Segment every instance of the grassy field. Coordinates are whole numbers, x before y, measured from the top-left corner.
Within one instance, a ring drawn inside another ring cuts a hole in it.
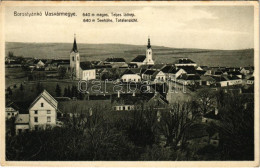
[[[10,86],[14,86],[12,85],[16,84],[18,88],[19,87],[21,83],[22,82],[26,80],[27,80],[26,72],[21,69],[23,68],[6,68],[5,75],[5,80],[6,88]]]
[[[180,57],[186,57],[190,58],[196,62],[200,65],[215,66],[234,66],[238,67],[243,66],[253,65],[254,61],[254,49],[238,50],[216,50],[194,49],[189,49],[171,48],[160,46],[152,46],[153,50],[153,59],[158,63],[172,63]],[[139,54],[145,54],[146,46],[131,45],[121,44],[78,44],[78,48],[81,57],[81,61],[104,60],[110,57],[120,57],[125,58],[126,61],[129,62]],[[10,50],[12,52],[17,56],[30,57],[38,58],[59,59],[69,59],[69,56],[72,45],[71,43],[21,43],[7,42],[6,45],[6,56]]]

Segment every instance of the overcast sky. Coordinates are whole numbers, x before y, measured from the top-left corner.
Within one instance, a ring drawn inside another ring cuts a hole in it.
[[[77,43],[117,43],[143,45],[147,44],[147,37],[150,36],[152,45],[164,46],[178,48],[192,48],[215,49],[241,49],[254,47],[254,14],[253,7],[247,6],[195,6],[191,7],[179,6],[165,7],[146,6],[142,7],[65,7],[61,8],[53,7],[6,7],[6,21],[5,25],[6,37],[6,41],[11,42],[73,42],[74,33],[77,33]],[[131,12],[135,14],[139,23],[83,23],[82,12],[98,13],[125,12]],[[32,12],[41,11],[44,16],[44,11],[76,12],[78,16],[73,18],[63,17],[14,17],[14,11],[21,12]]]

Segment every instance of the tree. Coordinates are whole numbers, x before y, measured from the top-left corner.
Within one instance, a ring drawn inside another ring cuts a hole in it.
[[[13,95],[12,94],[12,90],[9,86],[7,89],[7,91],[9,96]]]
[[[15,57],[14,56],[14,53],[11,51],[8,52],[8,57],[11,58]]]
[[[58,72],[59,78],[63,79],[66,75],[67,69],[64,67],[60,67],[58,70]]]
[[[20,85],[20,90],[23,91],[24,89],[23,85],[21,83]]]
[[[61,95],[61,89],[58,83],[56,86],[55,92],[57,97],[60,97]]]
[[[64,91],[63,97],[64,95],[64,97],[68,97],[68,90],[65,86]]]
[[[40,94],[43,90],[44,89],[42,84],[39,82],[37,82],[36,89],[37,94]]]
[[[205,89],[203,89],[199,90],[196,96],[197,100],[197,103],[200,111],[203,115],[207,113],[208,111],[209,113],[211,109],[212,111],[214,107],[215,104],[216,106],[215,95],[212,90],[211,90],[207,88]]]
[[[182,103],[175,103],[170,110],[167,110],[161,113],[161,120],[159,124],[159,129],[161,133],[165,136],[167,140],[166,142],[166,146],[171,146],[175,148],[173,149],[176,149],[180,141],[183,144],[185,141],[185,134],[188,129],[189,128],[193,125],[196,118],[192,116],[193,110],[190,102],[184,102]]]
[[[235,93],[229,93],[224,96],[223,103],[219,108],[219,113],[221,117],[220,124],[215,126],[219,129],[221,142],[222,160],[254,160],[254,99],[253,95],[246,95]]]

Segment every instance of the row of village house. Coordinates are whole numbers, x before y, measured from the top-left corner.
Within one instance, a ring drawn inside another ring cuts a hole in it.
[[[254,79],[253,75],[254,69],[253,67],[242,67],[238,68],[234,67],[215,67],[199,66],[193,61],[187,58],[182,58],[178,60],[172,64],[161,64],[149,65],[137,64],[139,60],[141,63],[143,59],[136,59],[140,56],[137,56],[131,63],[127,64],[123,58],[108,58],[103,62],[99,61],[89,62],[89,66],[91,65],[96,71],[96,78],[101,78],[102,75],[109,72],[113,68],[117,68],[120,73],[120,78],[122,82],[140,82],[144,80],[148,81],[157,82],[164,82],[168,80],[172,80],[185,85],[192,85],[196,84],[203,85],[217,85],[222,87],[226,86],[237,85],[242,84],[242,79],[246,78],[246,84],[254,84]],[[27,64],[32,68],[48,70],[56,70],[61,67],[69,69],[70,65],[70,60],[32,60],[28,59]]]

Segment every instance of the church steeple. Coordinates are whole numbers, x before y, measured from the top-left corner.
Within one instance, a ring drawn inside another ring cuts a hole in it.
[[[150,41],[150,37],[148,37],[148,43],[147,48],[150,49],[151,48]]]
[[[74,40],[73,47],[71,51],[72,53],[72,51],[76,53],[78,52],[76,40],[76,34],[74,34]]]

